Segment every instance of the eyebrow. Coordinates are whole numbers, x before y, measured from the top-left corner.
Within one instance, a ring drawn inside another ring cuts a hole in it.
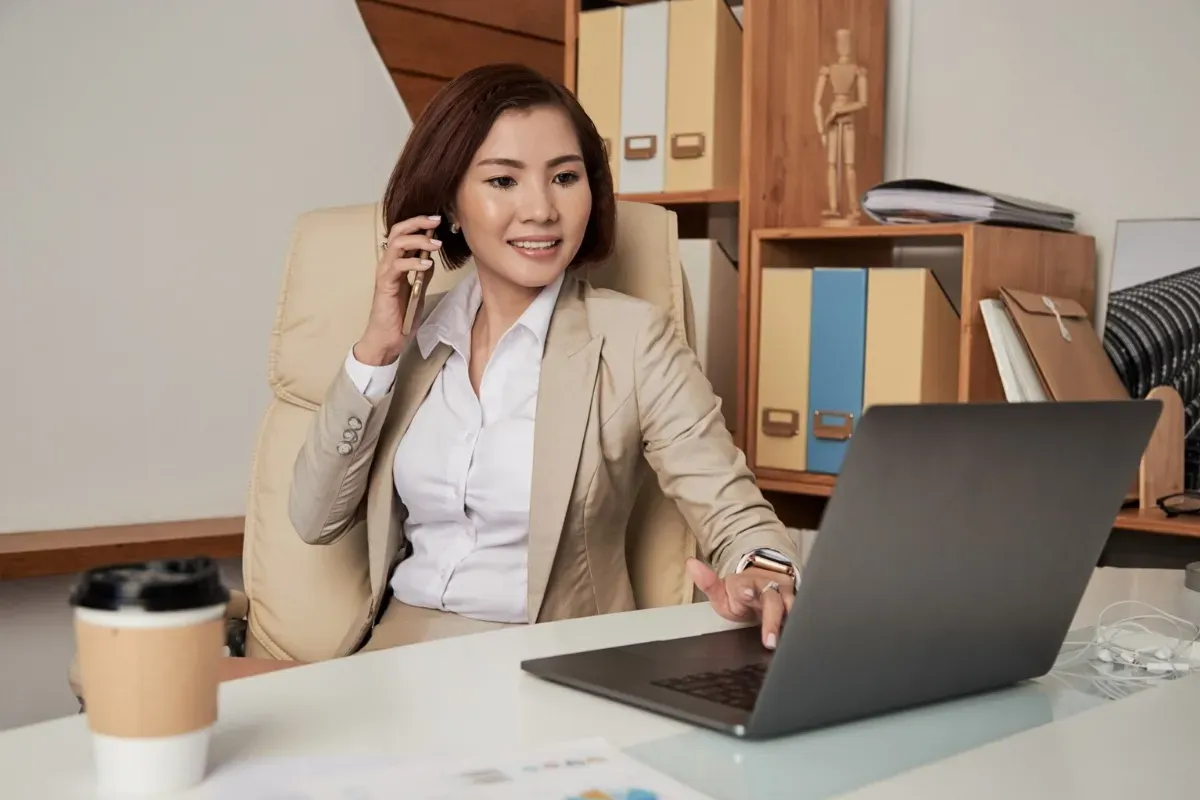
[[[506,158],[490,158],[479,161],[477,166],[492,165],[504,166],[516,169],[524,169],[527,165],[523,162],[518,160]],[[583,162],[582,156],[575,154],[564,154],[551,159],[546,162],[546,166],[553,167],[572,162]]]

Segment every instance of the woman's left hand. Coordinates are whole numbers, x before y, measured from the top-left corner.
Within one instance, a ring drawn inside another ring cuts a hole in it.
[[[737,622],[761,621],[763,645],[772,650],[776,647],[785,615],[791,610],[795,588],[793,579],[776,572],[752,567],[722,579],[710,567],[696,559],[688,558],[687,569],[695,584],[707,597],[715,610],[724,618]]]

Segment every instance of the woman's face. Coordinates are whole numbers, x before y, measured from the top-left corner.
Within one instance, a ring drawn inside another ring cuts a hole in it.
[[[556,108],[538,108],[506,111],[497,119],[458,188],[454,215],[480,270],[490,271],[511,283],[537,289],[553,282],[569,265],[580,247],[591,212],[591,192],[577,135],[566,113]]]

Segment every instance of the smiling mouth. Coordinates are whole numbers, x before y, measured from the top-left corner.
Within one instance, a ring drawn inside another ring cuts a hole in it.
[[[546,254],[554,251],[561,243],[561,239],[554,239],[550,240],[513,240],[509,242],[510,246],[524,253],[534,255]]]

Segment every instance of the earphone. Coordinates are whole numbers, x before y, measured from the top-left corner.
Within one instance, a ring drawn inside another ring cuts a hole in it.
[[[1173,653],[1163,648],[1158,648],[1154,653],[1154,660],[1143,660],[1138,657],[1150,649],[1144,648],[1134,651],[1118,650],[1115,654],[1113,650],[1105,648],[1100,650],[1097,654],[1097,658],[1101,661],[1110,664],[1119,662],[1134,667],[1140,667],[1151,673],[1165,673],[1173,671],[1185,672],[1191,670],[1191,663],[1171,661]]]
[[[1118,699],[1132,693],[1135,687],[1179,677],[1192,671],[1197,665],[1190,660],[1191,649],[1200,639],[1200,625],[1169,613],[1142,601],[1126,600],[1110,604],[1099,613],[1092,639],[1084,642],[1065,642],[1064,646],[1075,645],[1081,648],[1055,664],[1050,674],[1059,677],[1075,677],[1090,680],[1097,689],[1111,699]],[[1123,643],[1120,639],[1133,635],[1161,636],[1142,621],[1154,620],[1169,623],[1176,629],[1177,636],[1173,647],[1160,644],[1137,647]],[[1104,616],[1115,607],[1130,604],[1145,607],[1154,613],[1133,615],[1105,625]],[[1089,671],[1083,675],[1063,668],[1082,663]]]

